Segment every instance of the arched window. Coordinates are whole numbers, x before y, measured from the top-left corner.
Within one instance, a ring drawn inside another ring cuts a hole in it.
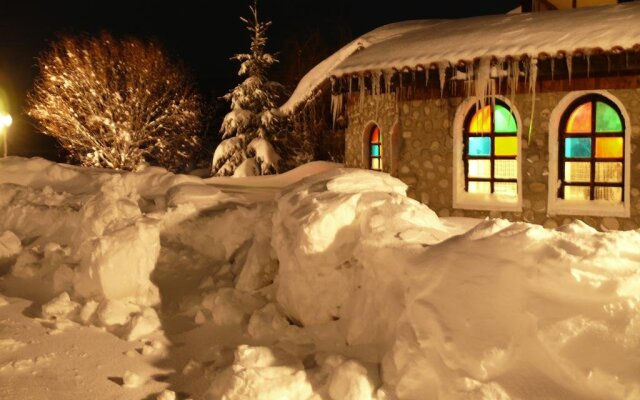
[[[379,127],[376,125],[374,125],[371,130],[369,143],[370,145],[370,169],[378,171],[382,171],[382,138]]]
[[[464,190],[469,193],[480,194],[494,194],[504,199],[518,199],[518,157],[519,149],[517,124],[512,112],[504,102],[496,99],[495,103],[485,105],[481,108],[472,107],[465,118],[463,128],[463,145],[464,177],[465,181]]]
[[[558,151],[558,177],[559,183],[558,198],[568,200],[598,200],[615,203],[622,203],[624,198],[625,164],[625,126],[620,110],[612,101],[602,95],[590,94],[579,98],[572,102],[561,117],[558,135],[559,142]]]

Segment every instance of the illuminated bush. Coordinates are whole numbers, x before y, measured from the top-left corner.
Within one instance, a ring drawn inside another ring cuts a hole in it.
[[[147,43],[134,39],[117,40],[107,33],[97,37],[64,37],[52,44],[50,49],[39,58],[40,75],[28,99],[28,115],[34,118],[42,132],[55,138],[68,153],[70,159],[83,165],[128,170],[133,170],[146,163],[157,164],[173,171],[187,169],[199,145],[202,111],[201,100],[183,69],[170,61],[161,47],[155,43]]]

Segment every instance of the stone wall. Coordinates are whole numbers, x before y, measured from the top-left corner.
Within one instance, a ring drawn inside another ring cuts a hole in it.
[[[637,144],[640,139],[640,89],[607,90],[622,102],[630,117],[632,137],[630,168],[631,172],[631,218],[580,216],[547,215],[549,153],[548,144],[549,120],[552,112],[558,103],[568,92],[549,92],[536,94],[531,140],[527,140],[528,132],[532,117],[532,96],[528,94],[519,94],[512,100],[521,118],[523,135],[521,163],[523,180],[523,212],[476,211],[453,209],[453,190],[452,186],[453,166],[453,128],[454,118],[458,107],[464,99],[460,97],[396,102],[395,94],[368,97],[362,102],[357,100],[350,102],[347,109],[349,124],[345,137],[346,143],[345,164],[350,167],[368,168],[364,151],[367,132],[371,122],[376,122],[382,131],[384,148],[383,157],[384,171],[398,177],[410,186],[407,195],[426,204],[441,216],[461,216],[481,218],[488,216],[541,224],[547,227],[556,227],[578,218],[597,229],[635,229],[640,227],[640,157],[637,150]],[[393,149],[389,149],[394,131],[396,136]]]

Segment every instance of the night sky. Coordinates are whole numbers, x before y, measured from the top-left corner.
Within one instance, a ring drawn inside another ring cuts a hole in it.
[[[94,34],[104,30],[118,36],[127,35],[157,40],[163,44],[173,58],[182,61],[190,70],[205,98],[214,99],[224,94],[238,83],[237,63],[228,59],[235,53],[247,51],[249,40],[245,29],[238,17],[248,15],[250,0],[210,1],[183,0],[171,2],[110,0],[106,1],[65,2],[46,2],[16,1],[0,5],[0,86],[8,93],[14,122],[9,138],[9,151],[11,155],[36,156],[59,160],[60,152],[53,140],[37,133],[32,121],[23,113],[24,100],[38,72],[35,59],[59,33],[86,33]],[[258,6],[261,17],[272,21],[268,49],[279,54],[281,62],[272,72],[272,77],[290,86],[294,85],[304,72],[349,41],[381,25],[409,19],[452,18],[505,13],[518,6],[519,1],[444,1],[440,2],[395,0],[389,2],[387,7],[374,6],[362,0],[337,1],[283,0],[260,0]],[[434,4],[449,8],[445,10],[434,9]],[[219,110],[226,111],[224,103]]]

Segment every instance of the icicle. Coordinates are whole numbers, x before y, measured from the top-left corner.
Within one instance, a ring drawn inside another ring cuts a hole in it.
[[[510,64],[510,76],[509,78],[511,94],[511,102],[513,103],[515,99],[515,96],[517,92],[519,82],[520,72],[519,60],[513,60]]]
[[[554,80],[555,62],[555,58],[552,57],[550,60],[551,78],[551,80]]]
[[[566,54],[566,61],[568,73],[568,77],[569,83],[571,83],[572,75],[572,55],[570,54]]]
[[[488,90],[488,86],[490,81],[491,67],[490,63],[491,59],[490,57],[482,57],[479,62],[479,67],[475,74],[474,78],[475,84],[475,102],[480,105],[480,109],[484,107],[487,94]]]
[[[363,73],[358,74],[358,81],[359,99],[360,107],[362,108],[364,104],[366,92],[365,77]]]
[[[471,88],[473,84],[474,80],[475,73],[474,70],[474,62],[472,61],[470,62],[465,63],[467,71],[467,75],[465,83],[466,87],[466,96],[467,98],[471,97]]]
[[[529,64],[529,91],[531,95],[531,106],[530,123],[528,133],[528,143],[530,143],[532,138],[534,115],[535,111],[536,95],[536,89],[538,70],[538,60],[535,58],[531,58]]]
[[[442,62],[438,63],[439,82],[440,84],[441,98],[443,97],[446,75],[446,70],[449,66],[449,62]]]
[[[371,76],[372,82],[372,94],[377,97],[381,94],[380,80],[382,73],[378,71],[372,73],[372,78]]]
[[[340,92],[340,94],[332,94],[331,99],[331,106],[333,121],[333,126],[335,129],[336,122],[338,118],[341,114],[343,109],[343,96]]]
[[[383,75],[385,83],[385,93],[388,94],[391,92],[392,83],[393,75],[394,74],[393,70],[385,70],[384,72],[383,70]]]
[[[348,88],[349,98],[351,98],[352,94],[352,90],[353,76],[349,75],[348,78]]]
[[[425,67],[425,88],[429,87],[428,86],[429,78],[429,66]]]
[[[590,55],[588,52],[585,54],[587,65],[587,78],[591,77],[590,76]]]

